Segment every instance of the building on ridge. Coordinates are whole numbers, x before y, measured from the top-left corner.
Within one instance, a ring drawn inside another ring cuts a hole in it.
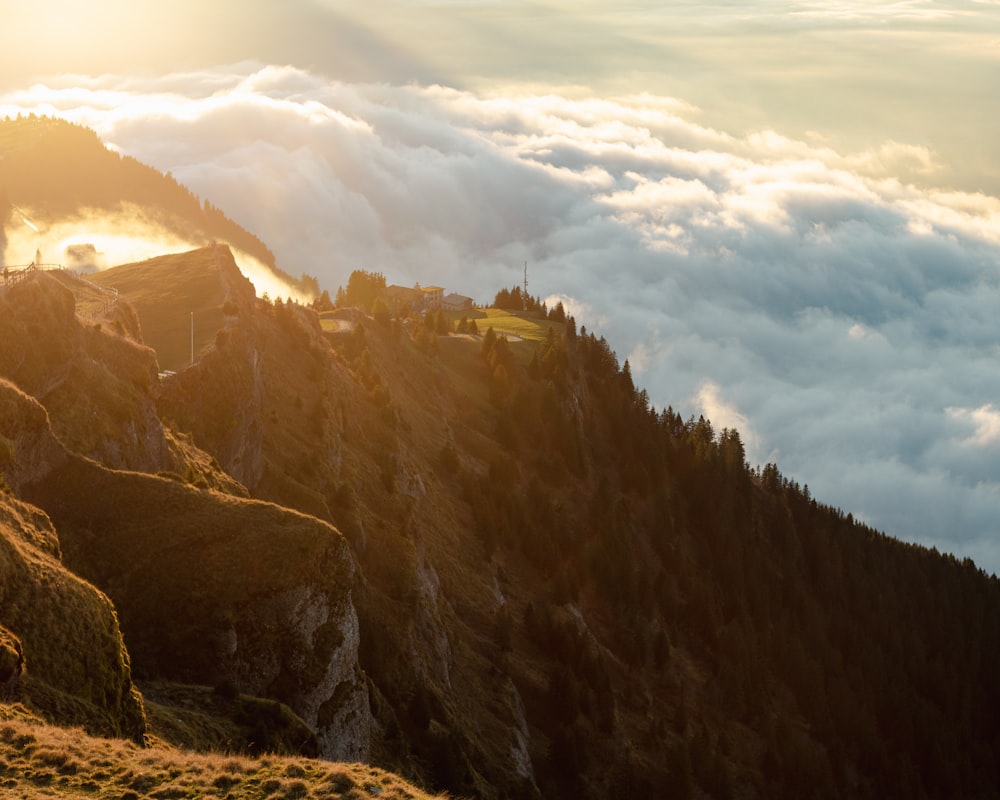
[[[446,311],[462,311],[471,310],[473,306],[473,299],[469,297],[464,296],[454,293],[450,293],[443,298],[442,308]]]
[[[418,284],[413,288],[396,285],[390,285],[382,291],[381,296],[385,299],[394,315],[399,315],[408,310],[414,313],[421,313],[443,307],[444,291],[443,287],[422,287]]]

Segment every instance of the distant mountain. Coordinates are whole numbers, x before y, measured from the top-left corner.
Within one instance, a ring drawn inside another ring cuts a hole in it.
[[[654,407],[602,337],[518,290],[501,290],[490,308],[396,316],[371,276],[356,273],[334,312],[256,298],[225,246],[208,247],[102,274],[119,299],[93,310],[90,284],[70,274],[34,272],[0,294],[0,528],[22,554],[43,550],[51,579],[27,570],[5,572],[0,618],[0,681],[7,675],[0,716],[17,717],[22,707],[53,722],[205,749],[317,753],[330,759],[366,759],[434,789],[472,797],[995,797],[1000,795],[1000,583],[970,562],[897,541],[822,503],[772,465],[749,467],[739,432]],[[40,635],[23,599],[49,588],[50,628]],[[115,619],[63,631],[80,603],[99,616],[114,603]],[[107,643],[96,654],[75,644],[90,625]],[[189,311],[197,298],[201,325],[190,365]],[[107,679],[110,690],[71,678],[91,669]],[[13,739],[0,731],[0,753],[14,762]],[[58,587],[90,586],[75,600]],[[305,782],[292,796],[322,796]]]
[[[0,222],[5,227],[23,222],[14,218],[25,208],[37,216],[32,224],[52,225],[73,218],[85,210],[98,210],[128,218],[140,212],[165,232],[186,241],[224,242],[253,256],[287,283],[309,293],[319,293],[314,280],[304,276],[298,280],[278,268],[273,254],[260,239],[237,224],[211,203],[201,200],[171,176],[107,148],[93,130],[60,119],[34,116],[0,120]],[[65,253],[43,253],[45,261],[64,264],[68,257]],[[0,242],[0,255],[5,247],[5,239]]]

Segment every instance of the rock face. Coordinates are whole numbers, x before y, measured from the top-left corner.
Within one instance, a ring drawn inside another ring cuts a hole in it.
[[[358,666],[358,623],[351,594],[355,566],[346,542],[334,528],[314,518],[270,504],[203,491],[157,476],[111,471],[75,456],[41,481],[26,488],[26,494],[50,513],[59,530],[68,565],[106,590],[120,611],[125,639],[140,674],[209,685],[231,680],[240,691],[280,699],[315,729],[324,757],[357,760],[368,753],[371,724],[366,682]]]
[[[356,661],[360,640],[357,616],[351,603],[337,598],[314,583],[302,585],[274,595],[254,605],[251,614],[242,615],[224,632],[219,663],[226,665],[244,691],[278,698],[294,709],[315,730],[322,754],[335,760],[356,761],[367,759],[371,734],[371,719],[365,682]],[[282,630],[280,648],[269,640],[275,630]]]
[[[264,351],[267,337],[260,335],[252,321],[256,301],[253,286],[240,272],[229,248],[216,246],[213,250],[214,267],[226,292],[224,328],[217,333],[213,347],[202,353],[198,361],[181,371],[164,384],[157,400],[159,413],[193,434],[200,447],[213,454],[226,473],[252,491],[264,476],[266,462],[264,446],[266,392],[264,370]]]
[[[193,431],[198,445],[212,453],[227,473],[251,490],[258,485],[264,473],[264,396],[265,392],[261,355],[252,332],[245,327],[237,327],[221,337],[215,348],[198,362],[169,380],[159,400],[159,408],[164,418],[176,421],[183,429]]]

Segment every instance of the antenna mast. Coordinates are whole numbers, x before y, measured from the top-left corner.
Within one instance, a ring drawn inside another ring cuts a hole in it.
[[[527,260],[524,263],[523,296],[523,303],[526,310],[528,301],[528,288],[527,265]]]

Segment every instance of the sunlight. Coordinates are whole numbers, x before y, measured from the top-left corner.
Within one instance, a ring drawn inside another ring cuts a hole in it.
[[[85,209],[75,217],[50,224],[31,225],[30,233],[22,227],[8,230],[4,263],[28,263],[40,251],[44,263],[67,265],[67,248],[84,244],[93,245],[97,253],[96,268],[101,269],[169,253],[190,250],[202,245],[179,238],[152,221],[139,208],[125,207],[117,214]]]
[[[278,278],[267,266],[254,257],[239,249],[231,247],[234,258],[241,272],[254,286],[257,296],[261,297],[266,293],[270,299],[284,298],[302,304],[310,304],[314,298],[299,291]]]
[[[180,238],[146,215],[141,208],[125,205],[117,214],[88,208],[72,218],[50,223],[32,224],[26,215],[32,212],[18,210],[31,231],[24,226],[7,230],[7,249],[2,255],[6,264],[26,264],[34,260],[37,253],[41,253],[42,262],[74,268],[73,258],[68,249],[91,244],[96,254],[94,262],[84,267],[99,270],[169,254],[189,251],[205,246],[206,241]],[[290,286],[279,278],[264,264],[245,252],[232,248],[234,257],[241,271],[253,284],[259,297],[265,292],[272,298],[283,297],[305,304],[311,302],[313,298]]]

